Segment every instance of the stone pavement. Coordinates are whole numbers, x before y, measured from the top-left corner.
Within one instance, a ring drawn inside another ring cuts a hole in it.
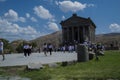
[[[73,53],[64,52],[66,53],[60,52],[53,52],[53,53],[51,56],[48,52],[46,57],[43,52],[39,53],[33,53],[29,56],[25,57],[23,53],[19,54],[15,53],[17,54],[7,54],[5,55],[5,59],[6,60],[2,61],[2,55],[0,55],[0,67],[9,66],[15,66],[28,65],[30,63],[37,63],[46,64],[58,62],[70,61],[74,61],[72,60],[76,61],[77,59],[77,53],[73,52]]]

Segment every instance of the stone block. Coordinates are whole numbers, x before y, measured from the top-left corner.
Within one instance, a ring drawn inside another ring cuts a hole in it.
[[[58,64],[56,63],[49,63],[48,66],[52,68],[58,67]]]
[[[27,69],[30,70],[36,70],[44,68],[42,67],[44,66],[40,63],[30,63],[27,65]]]

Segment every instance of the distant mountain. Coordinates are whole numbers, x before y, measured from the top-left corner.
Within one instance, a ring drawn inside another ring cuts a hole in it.
[[[101,36],[120,36],[120,33],[108,33],[106,34],[100,34],[96,35],[96,37]]]
[[[120,43],[120,33],[110,33],[106,34],[102,34],[96,35],[96,42],[101,42],[105,44],[106,43],[111,43],[115,42],[115,41]]]

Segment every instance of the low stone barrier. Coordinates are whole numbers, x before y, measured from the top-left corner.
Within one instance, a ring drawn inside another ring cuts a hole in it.
[[[38,70],[43,68],[43,65],[40,63],[28,63],[27,68],[29,70]]]

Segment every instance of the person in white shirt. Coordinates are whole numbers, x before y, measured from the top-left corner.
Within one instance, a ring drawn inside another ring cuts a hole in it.
[[[48,48],[47,43],[44,43],[43,48],[44,54],[47,56],[46,52],[47,54],[47,46]]]
[[[5,59],[5,58],[3,50],[4,42],[3,44],[2,40],[0,40],[0,55],[1,53],[4,61]]]
[[[69,52],[72,52],[72,45],[69,45],[68,48]]]
[[[65,53],[66,48],[64,47],[66,46],[62,46],[62,51]]]
[[[88,47],[88,41],[84,41],[83,44],[84,45]]]
[[[26,43],[23,47],[24,51],[24,54],[25,58],[28,54],[29,57],[29,52],[28,48],[29,50],[29,45],[27,44]]]

